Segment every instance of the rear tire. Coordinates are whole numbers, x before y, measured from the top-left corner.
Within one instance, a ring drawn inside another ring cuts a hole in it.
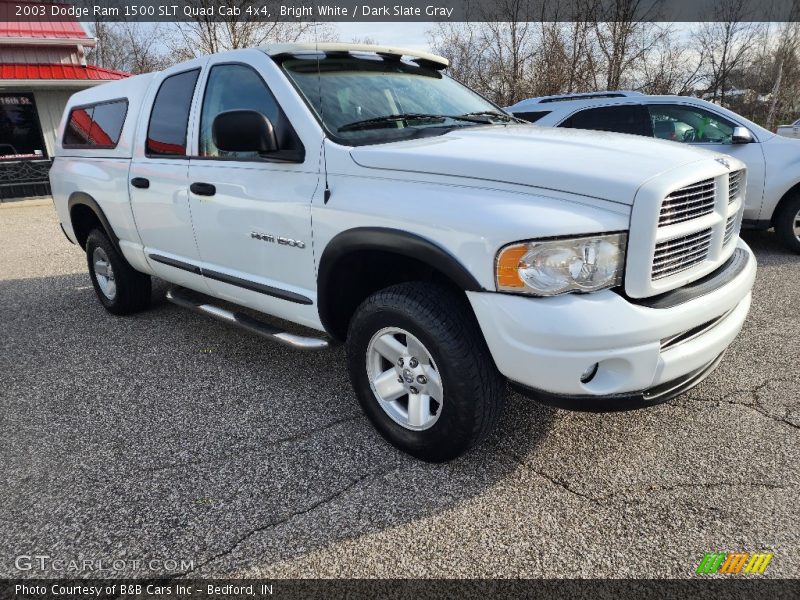
[[[797,194],[785,201],[779,209],[775,218],[775,232],[784,247],[796,253],[800,253],[800,194]]]
[[[362,408],[379,432],[396,447],[420,459],[431,462],[442,462],[455,458],[483,440],[499,419],[507,392],[505,380],[497,370],[468,302],[463,294],[437,284],[416,282],[396,285],[376,293],[362,303],[350,323],[347,341],[348,365],[352,382]]]
[[[126,315],[144,310],[149,307],[151,298],[151,277],[133,269],[123,256],[117,251],[104,232],[99,229],[93,229],[86,240],[86,251],[88,267],[93,286],[99,300],[108,311],[117,315]]]

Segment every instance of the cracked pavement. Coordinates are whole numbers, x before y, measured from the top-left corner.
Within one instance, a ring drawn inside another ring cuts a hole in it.
[[[428,465],[406,457],[385,443],[361,414],[350,388],[342,349],[306,354],[294,352],[165,303],[163,282],[155,283],[153,309],[136,317],[119,318],[106,313],[94,297],[82,252],[64,240],[49,202],[0,205],[0,465],[0,577],[59,576],[58,570],[18,572],[14,557],[39,553],[60,559],[172,559],[192,562],[186,569],[117,572],[113,575],[255,577],[689,577],[706,551],[767,551],[775,553],[766,577],[800,577],[800,512],[797,502],[800,458],[800,258],[782,251],[771,232],[744,233],[760,261],[751,315],[717,371],[697,388],[667,404],[637,412],[598,414],[557,411],[513,395],[497,432],[482,447],[447,465]]]

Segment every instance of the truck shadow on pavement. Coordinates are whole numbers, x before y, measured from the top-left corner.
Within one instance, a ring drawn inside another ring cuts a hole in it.
[[[257,570],[339,541],[428,517],[485,493],[522,465],[522,458],[544,438],[557,412],[512,394],[500,426],[490,440],[462,458],[444,465],[428,465],[396,451],[373,430],[351,391],[342,347],[319,353],[295,352],[164,302],[165,283],[155,282],[153,309],[132,317],[113,317],[96,300],[87,273],[44,278],[0,281],[0,354],[2,381],[0,408],[7,433],[0,444],[6,486],[0,492],[0,538],[13,553],[47,552],[65,559],[84,557],[108,560],[118,557],[189,561],[172,571],[114,573],[129,576],[234,575]],[[1,557],[1,576],[54,576],[43,572],[18,573],[11,557]]]
[[[800,261],[800,255],[794,253],[782,246],[774,232],[775,231],[753,230],[742,230],[741,237],[751,248],[757,256],[760,265],[791,265]]]

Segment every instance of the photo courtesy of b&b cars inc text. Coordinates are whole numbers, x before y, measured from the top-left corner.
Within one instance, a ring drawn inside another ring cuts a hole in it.
[[[744,0],[355,0],[0,0],[0,596],[21,599],[80,598],[432,598],[798,598],[800,588],[800,2]]]

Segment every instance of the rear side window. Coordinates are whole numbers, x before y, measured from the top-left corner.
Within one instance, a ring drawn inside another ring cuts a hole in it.
[[[513,112],[514,116],[523,119],[532,123],[534,123],[550,113],[552,111],[533,111],[529,112]]]
[[[106,149],[112,149],[117,146],[126,117],[129,101],[122,99],[71,109],[65,130],[62,145],[67,148]]]
[[[146,155],[151,156],[186,156],[186,145],[189,114],[196,83],[200,70],[196,69],[167,77],[162,83],[154,101],[149,123],[146,144]]]
[[[607,131],[612,132],[623,133],[653,137],[653,128],[649,113],[643,105],[619,105],[587,109],[574,114],[562,123],[560,127]]]

